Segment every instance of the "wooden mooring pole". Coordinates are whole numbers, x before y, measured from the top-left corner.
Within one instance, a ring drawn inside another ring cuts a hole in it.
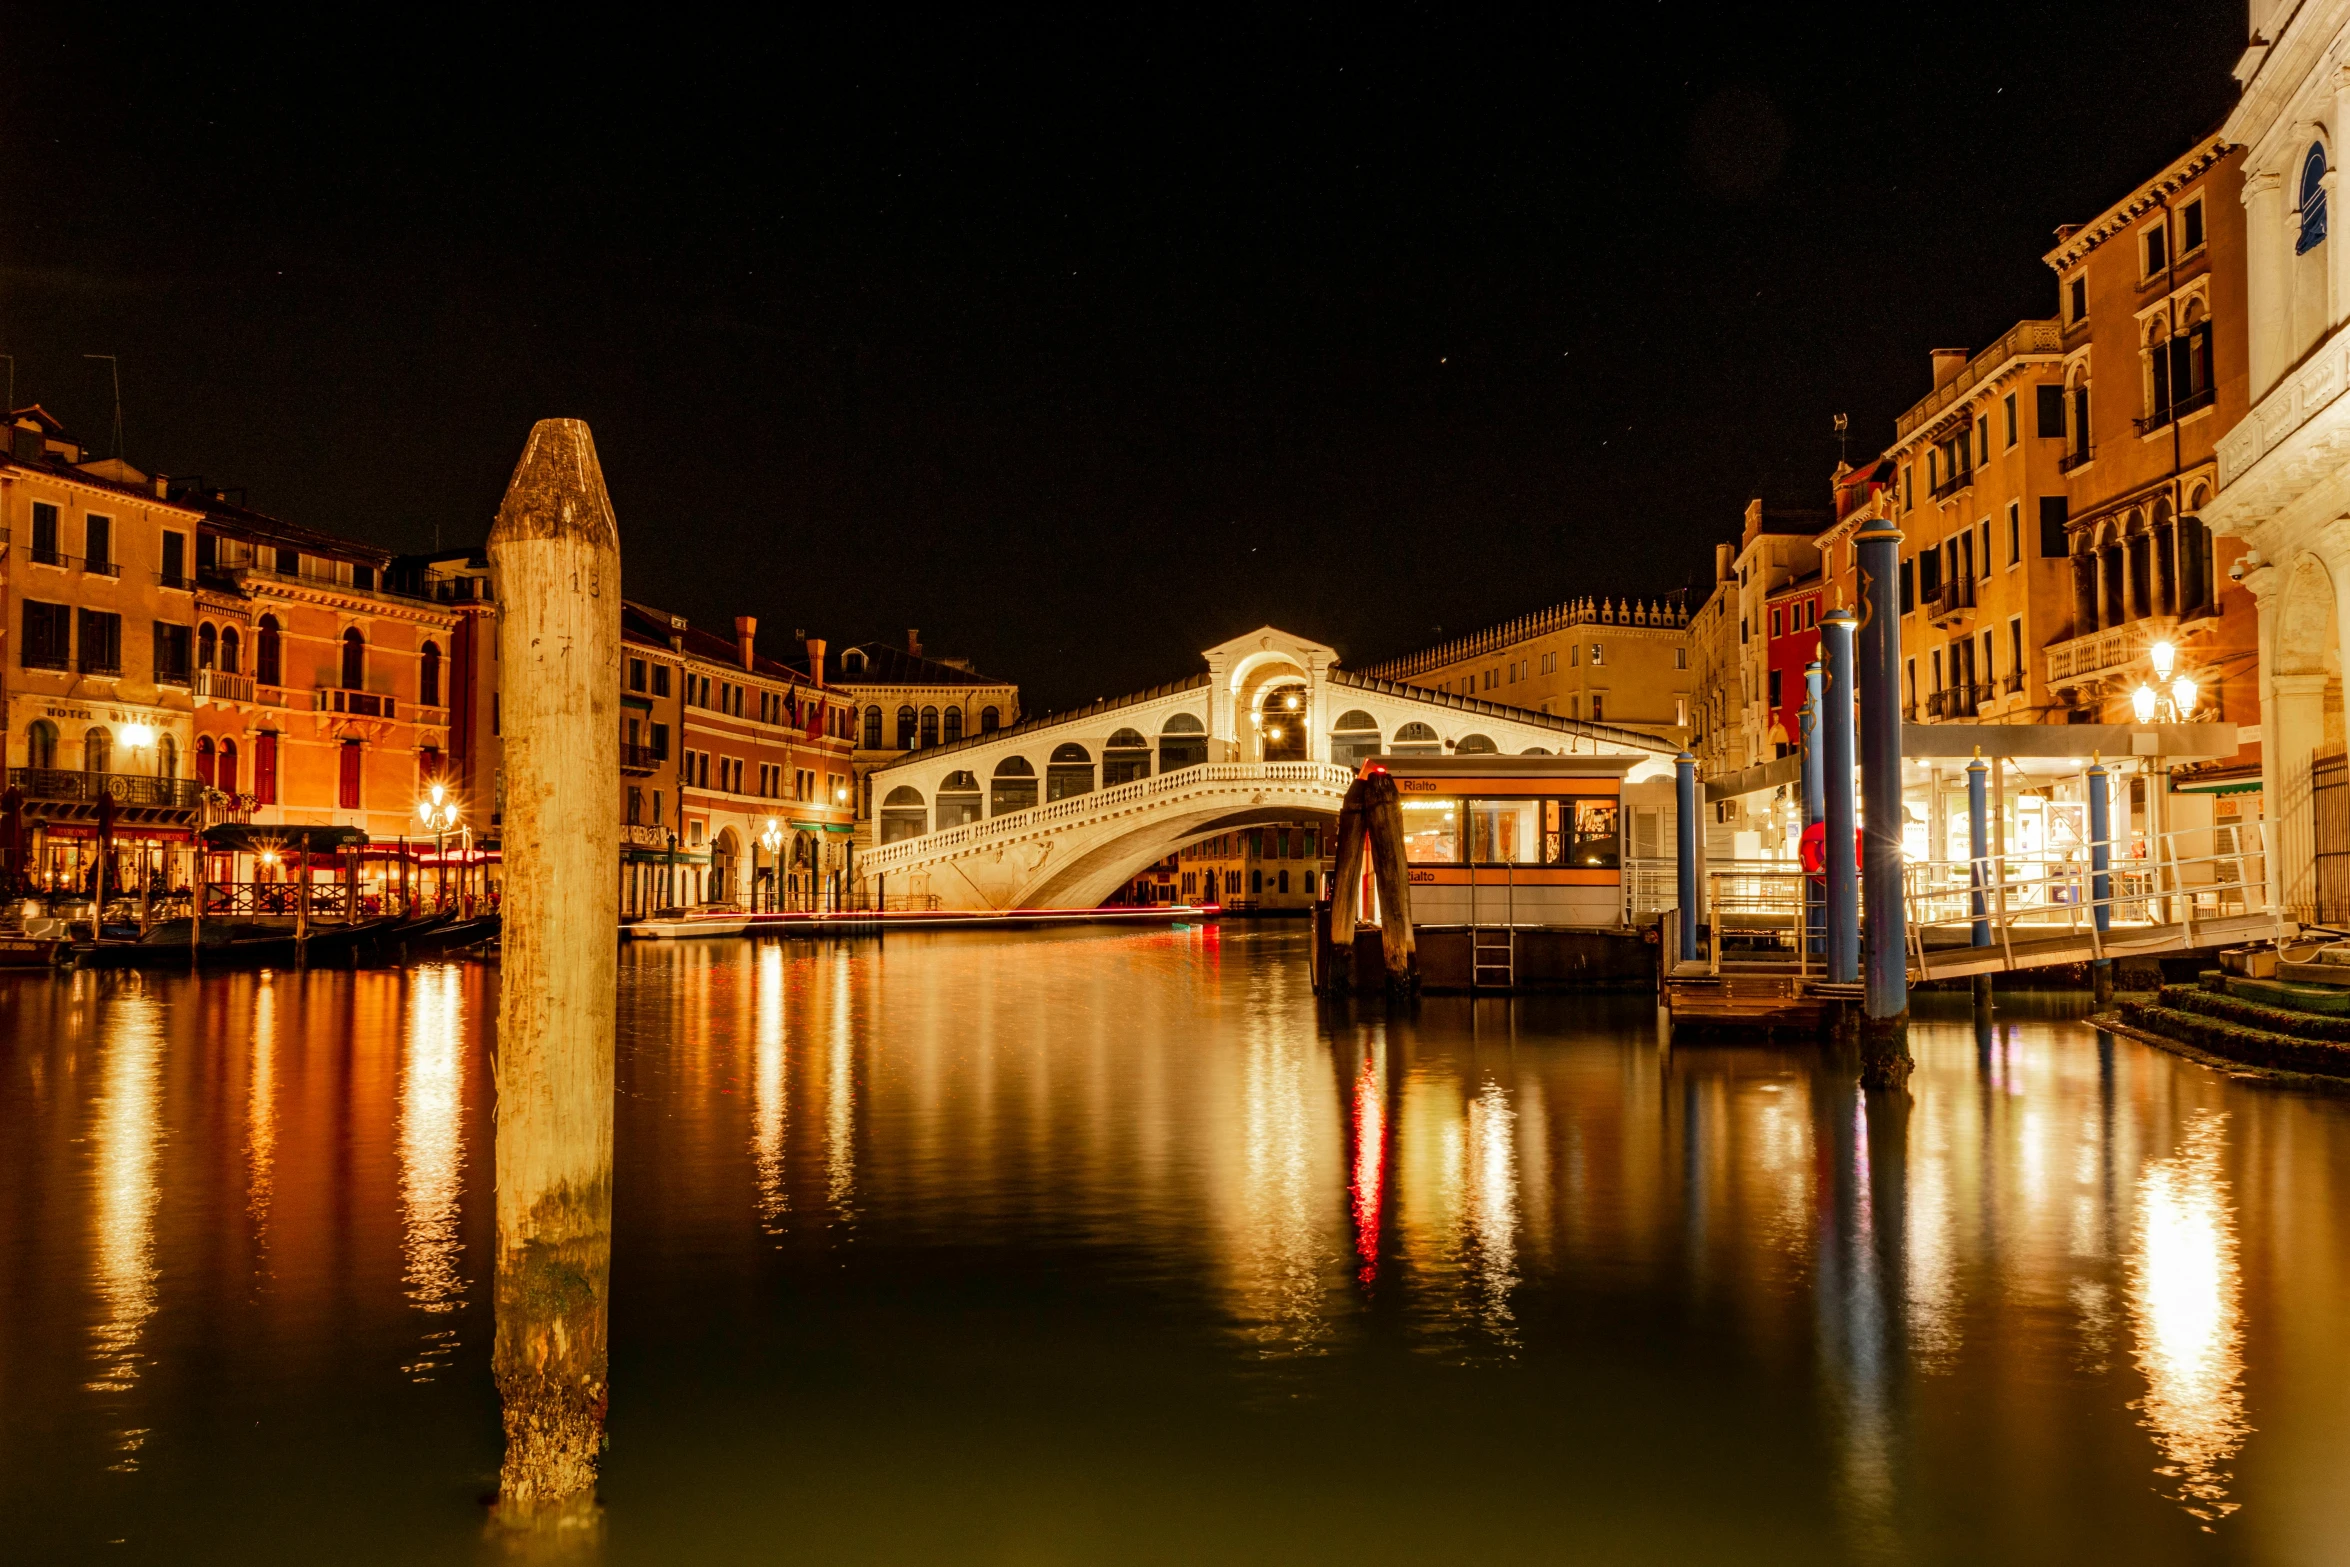
[[[1392,776],[1380,770],[1360,781],[1365,836],[1373,860],[1380,903],[1382,941],[1388,984],[1394,990],[1411,990],[1417,986],[1416,947],[1412,924],[1410,890],[1398,789]]]
[[[495,1059],[497,1206],[495,1368],[507,1444],[500,1479],[500,1523],[534,1532],[590,1521],[607,1398],[607,1333],[611,1230],[617,902],[620,566],[616,527],[590,434],[584,422],[554,418],[534,426],[487,541],[499,582],[507,851],[499,1021]]]
[[[1362,799],[1363,782],[1358,779],[1350,788],[1341,806],[1335,842],[1332,893],[1329,906],[1325,973],[1321,976],[1325,993],[1350,994],[1355,984],[1353,968],[1356,928],[1360,920],[1361,882],[1365,844],[1365,829]]]

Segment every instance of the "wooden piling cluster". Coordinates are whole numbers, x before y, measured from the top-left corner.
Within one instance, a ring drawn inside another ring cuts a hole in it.
[[[501,1508],[524,1515],[584,1504],[594,1486],[607,1398],[607,1330],[611,1232],[617,903],[620,584],[616,525],[590,434],[582,421],[555,419],[534,426],[487,542],[499,578],[507,849],[500,1010],[495,1060],[497,1204],[495,1373],[508,1441],[500,1481]]]
[[[1385,987],[1402,993],[1417,988],[1417,967],[1399,794],[1393,777],[1380,770],[1356,779],[1341,804],[1330,897],[1316,907],[1313,982],[1323,994],[1343,994],[1372,986],[1356,974],[1356,937],[1361,918],[1359,889],[1366,855],[1377,880]]]

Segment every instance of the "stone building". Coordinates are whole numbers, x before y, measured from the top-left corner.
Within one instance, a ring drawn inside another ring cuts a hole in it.
[[[804,658],[792,666],[803,675],[818,677],[855,706],[853,767],[859,820],[871,823],[875,811],[866,780],[874,767],[899,761],[906,753],[1008,728],[1022,720],[1018,685],[979,674],[968,659],[926,657],[918,631],[909,630],[903,645],[882,641],[854,644],[826,653],[822,642],[811,643],[821,668]]]
[[[1582,597],[1366,669],[1365,676],[1640,732],[1674,745],[1684,744],[1690,731],[1691,678],[1686,607],[1667,602]]]

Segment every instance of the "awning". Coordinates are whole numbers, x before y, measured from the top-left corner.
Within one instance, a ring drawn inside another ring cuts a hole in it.
[[[2260,793],[2263,788],[2263,781],[2257,778],[2199,784],[2177,784],[2172,792],[2176,794],[2196,793],[2215,796]]]
[[[220,824],[205,829],[203,836],[209,846],[219,851],[244,852],[291,850],[313,853],[330,852],[351,846],[364,846],[370,842],[369,835],[359,828],[343,825],[286,825]]]
[[[795,830],[841,834],[854,834],[854,824],[794,820],[789,825]]]

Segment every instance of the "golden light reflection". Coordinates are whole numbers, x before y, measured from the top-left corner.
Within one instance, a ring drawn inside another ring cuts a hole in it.
[[[276,1033],[274,976],[265,972],[256,978],[248,1102],[248,1209],[257,1245],[265,1238],[273,1187],[276,1122],[274,1068]]]
[[[2231,1476],[2226,1467],[2250,1433],[2242,1390],[2242,1332],[2236,1219],[2220,1172],[2226,1116],[2206,1110],[2190,1121],[2180,1153],[2148,1168],[2139,1183],[2138,1245],[2130,1269],[2130,1300],[2139,1366],[2148,1383],[2148,1394],[2134,1405],[2165,1459],[2155,1472],[2174,1483],[2181,1506],[2208,1526],[2241,1505],[2226,1498]]]
[[[123,1394],[134,1388],[144,1358],[140,1348],[144,1326],[156,1308],[154,1223],[159,1194],[157,1177],[163,1044],[160,1003],[141,990],[118,995],[101,1013],[102,1048],[105,1056],[92,1131],[94,1200],[93,1279],[101,1313],[93,1333],[93,1374],[85,1387],[98,1394]],[[146,1430],[128,1427],[117,1434],[115,1470],[134,1470]]]
[[[850,1000],[848,960],[844,951],[832,967],[827,1002],[827,1078],[826,1139],[828,1199],[837,1218],[845,1222],[854,1218],[855,1148],[855,1037]]]
[[[1481,1319],[1487,1329],[1506,1341],[1515,1342],[1511,1294],[1518,1282],[1516,1270],[1519,1223],[1515,1115],[1499,1083],[1489,1080],[1468,1107],[1465,1234]]]
[[[785,1155],[788,1112],[784,951],[773,943],[758,949],[754,1050],[752,1154],[754,1159],[760,1220],[767,1233],[778,1234],[789,1206]]]
[[[412,990],[404,1066],[399,1093],[398,1149],[404,1222],[403,1249],[405,1293],[419,1310],[438,1315],[457,1311],[465,1302],[460,1225],[464,1149],[462,1118],[463,1019],[462,969],[454,963],[422,968]],[[458,1346],[454,1327],[428,1333],[420,1357],[402,1368],[417,1382],[429,1381]]]
[[[1319,1051],[1309,1042],[1269,1021],[1256,1025],[1246,1047],[1239,1228],[1236,1250],[1238,1309],[1249,1336],[1268,1354],[1297,1354],[1318,1349],[1328,1331],[1325,1308],[1326,1268],[1337,1260],[1321,1229],[1327,1190],[1314,1180],[1315,1122],[1309,1083]]]

